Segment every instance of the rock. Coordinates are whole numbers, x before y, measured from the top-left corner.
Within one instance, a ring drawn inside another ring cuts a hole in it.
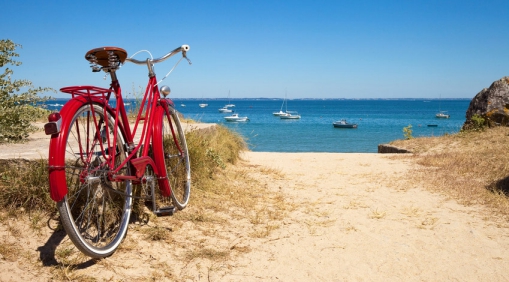
[[[378,153],[411,153],[411,152],[405,149],[396,147],[391,145],[385,144],[379,144],[378,147]]]
[[[462,129],[465,130],[471,129],[474,124],[471,118],[476,114],[485,119],[485,125],[492,127],[498,125],[509,125],[509,77],[504,77],[499,80],[494,82],[488,89],[485,88],[478,93],[471,101],[466,113],[466,120]]]

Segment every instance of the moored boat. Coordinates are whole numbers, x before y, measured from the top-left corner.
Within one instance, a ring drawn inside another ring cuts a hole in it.
[[[348,123],[345,119],[344,119],[337,121],[333,122],[333,126],[336,128],[357,128],[357,124]]]
[[[446,113],[448,112],[442,111],[436,114],[436,118],[450,118],[450,115],[448,114]]]
[[[292,112],[288,111],[284,114],[279,116],[281,120],[282,119],[299,119],[302,117],[296,112]]]
[[[229,90],[228,97],[228,104],[225,105],[224,108],[228,108],[235,107],[235,105],[231,103],[230,91]]]
[[[236,113],[235,113],[230,116],[226,116],[223,118],[227,121],[232,122],[244,122],[249,120],[248,117],[238,117],[240,116]]]
[[[287,113],[281,110],[278,112],[273,112],[274,117],[275,116],[280,116],[288,114]]]
[[[221,109],[220,107],[219,112],[224,113],[230,113],[234,111],[229,108],[225,107],[222,108]]]
[[[287,115],[287,112],[286,111],[282,111],[282,110],[286,103],[286,93],[285,95],[285,99],[284,99],[279,112],[273,112],[273,115],[276,116],[280,116]]]

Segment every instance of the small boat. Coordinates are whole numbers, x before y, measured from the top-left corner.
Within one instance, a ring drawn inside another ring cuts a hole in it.
[[[436,118],[450,118],[450,116],[446,111],[442,111],[441,108],[441,96],[440,94],[439,105],[439,112],[436,114]]]
[[[296,112],[288,112],[288,111],[283,115],[279,115],[280,119],[299,119],[302,117]]]
[[[302,117],[295,111],[288,111],[287,109],[288,101],[287,103],[286,92],[285,95],[285,100],[284,100],[280,110],[279,112],[274,112],[273,115],[275,116],[279,116],[281,120],[282,119],[299,119]],[[282,111],[283,106],[285,106],[285,112]]]
[[[238,117],[240,116],[236,113],[235,113],[230,116],[228,116],[224,117],[225,120],[229,122],[244,122],[249,120],[248,117]]]
[[[448,114],[446,113],[448,112],[442,111],[436,114],[436,118],[450,118],[450,115]]]
[[[278,116],[287,115],[287,113],[283,111],[280,110],[279,112],[273,112],[274,117],[275,116]]]
[[[229,113],[233,112],[230,108],[224,107],[222,108],[221,109],[220,107],[219,112],[224,113]]]
[[[286,103],[286,93],[285,95],[285,99],[284,99],[281,107],[279,112],[273,112],[274,117],[275,116],[278,116],[287,115],[287,112],[286,111],[282,111],[282,110]]]
[[[426,126],[431,127],[438,127],[438,125],[436,124],[429,124]]]
[[[187,106],[186,105],[182,103],[181,106],[183,107]]]
[[[224,108],[228,108],[235,107],[235,105],[231,103],[230,92],[229,90],[228,97],[228,104],[225,105]]]
[[[208,104],[204,102],[204,98],[202,95],[202,101],[199,105],[200,108],[204,108],[208,106]]]
[[[336,128],[357,128],[357,124],[353,124],[349,123],[344,119],[342,119],[342,120],[334,122],[333,121],[333,126]]]

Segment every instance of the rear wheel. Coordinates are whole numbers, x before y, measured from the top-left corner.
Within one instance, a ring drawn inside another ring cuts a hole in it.
[[[166,177],[160,185],[163,185],[162,191],[164,191],[164,185],[169,185],[173,204],[179,209],[184,209],[187,205],[190,197],[191,179],[191,172],[188,149],[183,130],[176,110],[170,106],[163,106],[161,110],[158,112],[157,121],[154,134],[154,150],[156,163],[161,175]]]
[[[118,247],[126,233],[130,216],[132,201],[132,182],[125,180],[112,180],[108,163],[112,161],[110,154],[115,149],[114,167],[116,168],[125,160],[127,155],[121,131],[117,129],[117,135],[116,144],[113,144],[114,128],[114,119],[111,114],[105,111],[103,106],[95,104],[84,104],[71,116],[72,120],[67,128],[62,128],[60,148],[58,153],[65,154],[65,179],[61,179],[67,184],[68,192],[62,201],[57,204],[63,226],[71,240],[81,252],[93,258],[99,258],[111,255]],[[129,167],[125,164],[116,175],[129,175]]]

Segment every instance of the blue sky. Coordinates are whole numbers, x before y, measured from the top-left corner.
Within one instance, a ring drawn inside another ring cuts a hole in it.
[[[22,65],[14,69],[16,79],[29,79],[37,86],[59,88],[72,85],[88,85],[109,86],[102,73],[92,73],[84,56],[88,50],[103,46],[121,47],[131,54],[143,49],[150,50],[155,58],[183,44],[192,46],[188,56],[194,63],[190,66],[183,61],[164,83],[172,88],[172,96],[179,98],[225,98],[230,90],[232,98],[284,97],[285,90],[290,98],[470,98],[496,80],[509,75],[509,0],[453,1],[442,0],[372,1],[365,0],[347,1],[263,1],[152,1],[32,1],[16,0],[2,4],[1,39],[10,39],[24,47],[18,51]],[[145,85],[147,79],[146,68],[127,63],[117,72],[125,93]],[[162,78],[177,60],[169,60],[156,66],[158,77]],[[66,97],[66,94],[51,94],[56,97]],[[145,59],[144,54],[134,58]]]

